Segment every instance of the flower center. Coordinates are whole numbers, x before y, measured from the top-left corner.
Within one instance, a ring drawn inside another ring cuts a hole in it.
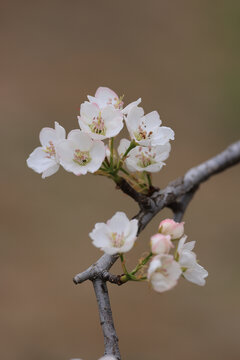
[[[138,159],[137,165],[143,168],[145,168],[150,165],[156,163],[156,161],[154,160],[156,156],[156,153],[151,154],[151,149],[150,147],[148,152],[146,149],[144,153],[142,150],[142,147],[140,147],[139,150],[139,154],[136,155],[136,159],[137,157]]]
[[[49,146],[45,146],[47,147],[44,149],[45,154],[46,152],[46,157],[49,158],[55,157],[56,153],[54,145],[52,141],[49,141]]]
[[[92,132],[97,134],[104,135],[106,134],[106,130],[105,126],[104,121],[101,115],[101,113],[100,111],[98,116],[93,118],[92,124],[89,125],[90,128]]]
[[[123,246],[125,241],[124,234],[124,233],[119,234],[117,233],[112,233],[111,236],[111,240],[113,247],[119,248]]]
[[[135,137],[137,141],[139,141],[144,140],[148,138],[152,135],[153,132],[151,130],[148,134],[147,131],[143,128],[146,128],[146,125],[142,124],[143,125],[139,125],[138,129],[134,134]]]
[[[81,151],[80,149],[76,149],[74,153],[74,156],[73,161],[78,164],[78,165],[83,166],[87,165],[91,160],[91,158],[89,152],[90,151]]]

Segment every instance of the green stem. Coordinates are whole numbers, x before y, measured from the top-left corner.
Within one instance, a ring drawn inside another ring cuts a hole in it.
[[[151,253],[153,252],[150,252],[147,257],[146,257],[137,265],[133,271],[131,271],[130,275],[135,275],[143,266],[147,264],[148,260],[149,261],[153,254]]]
[[[147,173],[147,177],[149,188],[153,187],[152,186],[151,174]]]
[[[123,156],[122,155],[122,159],[123,163],[126,158],[128,154],[131,150],[137,146],[137,145],[134,140],[132,140],[128,148],[125,152]]]
[[[128,176],[132,176],[127,172],[129,171],[127,171],[123,168],[121,167],[118,169]]]
[[[120,254],[121,263],[122,265],[123,271],[126,276],[130,275],[129,274],[125,265],[125,261],[123,255],[124,254]]]

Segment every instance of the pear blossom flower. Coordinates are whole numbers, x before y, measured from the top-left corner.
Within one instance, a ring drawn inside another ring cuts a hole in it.
[[[160,171],[163,166],[165,165],[164,160],[168,159],[171,148],[170,142],[165,144],[166,145],[161,145],[153,147],[152,146],[146,147],[141,146],[137,146],[130,151],[127,156],[126,161],[125,159],[126,166],[130,172],[134,172],[139,171],[139,172],[146,171],[151,173]],[[122,139],[118,148],[118,152],[120,156],[124,156],[123,155],[129,147],[130,143],[127,139]]]
[[[113,137],[117,135],[121,131],[123,127],[123,116],[120,110],[115,109],[112,105],[106,106],[105,108],[101,109],[98,105],[94,103],[85,102],[81,105],[80,112],[80,116],[78,116],[78,120],[80,128],[83,132],[88,133],[93,139],[100,140]]]
[[[137,105],[141,102],[141,98],[138,99],[138,100],[131,103],[124,108],[123,107],[124,103],[123,102],[123,95],[122,97],[118,97],[118,95],[112,90],[106,87],[99,87],[96,92],[94,97],[92,96],[88,96],[88,99],[90,103],[97,104],[98,106],[101,110],[110,105],[114,106],[115,109],[117,109],[121,110],[123,114],[128,114],[132,107]]]
[[[164,235],[170,235],[172,241],[173,240],[179,239],[183,236],[184,232],[184,222],[182,222],[178,223],[171,219],[166,219],[162,221],[161,221],[159,225],[159,232]]]
[[[128,252],[133,246],[135,242],[137,234],[138,228],[138,220],[134,219],[133,220],[129,220],[124,212],[117,212],[112,218],[105,223],[97,223],[94,229],[89,235],[93,241],[93,245],[99,248],[106,253],[110,255]]]
[[[179,264],[183,270],[183,276],[189,281],[201,286],[205,285],[206,281],[205,279],[208,275],[208,273],[202,266],[198,264],[196,257],[196,254],[192,251],[195,245],[195,241],[190,241],[192,242],[185,243],[187,236],[183,236],[180,240],[178,246],[177,252]]]
[[[144,111],[141,107],[133,106],[130,110],[128,114],[126,119],[126,123],[131,139],[134,139],[139,145],[146,146],[153,146],[164,145],[170,141],[170,140],[174,140],[174,132],[171,128],[167,127],[161,126],[162,120],[161,122],[160,117],[157,111],[152,111],[151,113],[144,115]]]
[[[105,146],[103,142],[98,140],[94,140],[87,134],[82,132],[78,129],[71,131],[68,135],[67,139],[60,142],[57,146],[57,151],[59,155],[60,162],[66,171],[74,173],[76,175],[84,175],[88,172],[93,173],[99,169],[105,157]]]
[[[59,163],[59,159],[58,154],[56,150],[56,145],[61,141],[65,139],[66,135],[65,129],[61,126],[60,126],[58,122],[55,122],[55,129],[51,128],[43,128],[40,132],[39,138],[42,146],[36,148],[30,155],[27,160],[27,164],[29,168],[33,169],[36,173],[42,173],[42,179],[52,175],[57,172],[60,166]]]
[[[159,254],[169,253],[170,249],[174,247],[171,241],[171,236],[169,235],[158,234],[160,233],[153,235],[150,240],[151,252],[156,255]]]
[[[154,257],[149,266],[147,275],[148,279],[151,283],[154,290],[161,293],[162,292],[169,290],[175,286],[182,272],[179,263],[175,261],[173,255],[161,254],[163,255],[158,255]]]

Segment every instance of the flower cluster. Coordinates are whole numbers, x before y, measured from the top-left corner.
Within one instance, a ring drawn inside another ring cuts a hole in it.
[[[139,192],[147,193],[152,189],[151,173],[158,172],[165,165],[164,161],[168,158],[171,149],[170,140],[174,140],[174,133],[171,128],[163,126],[157,110],[144,115],[144,109],[139,106],[141,98],[124,107],[123,96],[119,97],[114,91],[105,87],[99,87],[94,96],[88,96],[88,100],[81,104],[78,119],[79,129],[71,130],[67,136],[64,128],[55,121],[55,128],[43,128],[40,133],[40,141],[41,145],[32,152],[27,160],[27,165],[45,178],[56,173],[61,165],[65,170],[76,175],[84,175],[89,172],[111,177],[118,185],[123,177]],[[129,280],[148,280],[156,291],[161,292],[171,289],[177,282],[181,275],[190,281],[199,285],[204,285],[207,271],[199,265],[193,250],[196,242],[186,242],[187,238],[184,234],[184,223],[178,223],[169,219],[162,221],[159,226],[159,232],[151,237],[150,244],[151,250],[147,257],[141,259],[135,269],[129,273],[126,268],[123,254],[132,249],[137,237],[138,223],[137,219],[129,220],[124,212],[118,212],[106,223],[97,223],[90,234],[93,244],[109,255],[120,254],[124,273],[120,281],[125,282]],[[114,137],[118,135],[123,128],[125,123],[131,139],[121,139],[117,150],[114,149]],[[175,251],[171,254],[175,241],[179,241]],[[143,276],[143,270],[149,261],[147,273]],[[104,143],[108,139],[108,145]]]
[[[192,251],[195,245],[195,241],[186,242],[187,237],[184,233],[184,223],[178,223],[170,219],[166,219],[161,222],[159,226],[159,233],[151,237],[151,250],[153,257],[150,263],[147,276],[152,285],[153,289],[159,292],[163,292],[170,289],[176,285],[178,280],[181,275],[189,281],[201,286],[205,285],[205,279],[208,275],[208,272],[201,266],[197,262],[196,254]],[[174,248],[173,242],[178,241],[178,244],[173,255],[169,253],[172,247]]]
[[[119,254],[123,265],[124,274],[121,278],[121,282],[125,282],[131,280],[137,281],[148,280],[151,284],[154,290],[158,292],[163,292],[171,289],[176,285],[181,275],[189,281],[201,286],[205,285],[205,279],[209,274],[197,261],[196,255],[193,251],[196,241],[186,242],[187,237],[184,233],[184,222],[178,223],[170,219],[165,219],[160,223],[158,233],[152,236],[150,240],[150,246],[151,250],[147,257],[141,259],[135,269],[130,272],[127,271],[123,257],[123,253],[131,250],[137,238],[138,223],[137,219],[129,220],[123,212],[118,212],[106,223],[97,223],[93,231],[89,234],[95,246],[99,248],[106,253],[111,255],[115,254]],[[150,263],[148,267],[146,276],[141,272],[150,260]],[[174,254],[170,254],[170,250],[175,249]],[[174,244],[177,241],[178,244],[175,248]],[[142,274],[137,275],[138,271]]]
[[[55,128],[43,128],[40,133],[40,141],[41,145],[32,152],[27,160],[27,165],[45,178],[56,173],[61,165],[65,170],[76,175],[84,175],[88,172],[103,175],[110,177],[117,183],[119,179],[119,173],[140,191],[145,192],[151,186],[150,173],[158,172],[165,165],[164,161],[168,158],[171,149],[170,140],[174,140],[174,133],[172,129],[161,125],[160,117],[157,111],[153,111],[146,115],[140,106],[141,98],[124,107],[123,96],[119,97],[114,91],[105,87],[99,87],[94,96],[88,96],[88,100],[81,104],[78,119],[79,129],[71,130],[67,137],[64,128],[55,121]],[[114,148],[114,137],[118,135],[123,128],[125,123],[131,139],[121,139],[117,152]],[[103,142],[108,139],[109,145]]]

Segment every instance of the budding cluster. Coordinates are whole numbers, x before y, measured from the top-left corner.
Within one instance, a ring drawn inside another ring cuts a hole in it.
[[[171,289],[176,285],[181,275],[186,279],[198,285],[205,285],[205,279],[209,274],[197,261],[196,254],[192,251],[195,245],[195,241],[186,242],[187,237],[184,233],[184,222],[178,223],[170,219],[163,220],[159,225],[159,232],[151,237],[150,242],[150,253],[144,258],[140,259],[135,269],[130,272],[127,271],[125,262],[122,254],[131,250],[137,238],[138,223],[137,219],[129,220],[123,212],[118,212],[106,223],[97,223],[90,235],[94,245],[109,255],[119,254],[123,266],[124,274],[121,278],[121,282],[125,282],[130,280],[139,281],[146,280],[150,282],[154,290],[158,292],[163,292]],[[148,266],[146,275],[142,274],[147,265]],[[170,254],[172,249],[174,249],[174,253]],[[177,246],[173,245],[178,242]]]

